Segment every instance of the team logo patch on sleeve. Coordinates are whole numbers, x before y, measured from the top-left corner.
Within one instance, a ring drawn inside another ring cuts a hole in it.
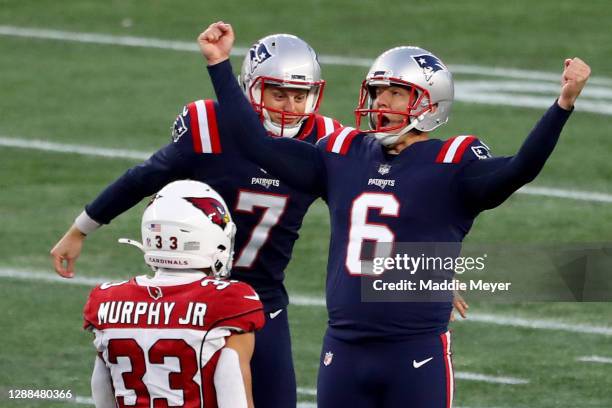
[[[415,61],[422,69],[426,80],[429,81],[435,72],[442,70],[447,70],[446,66],[438,59],[434,56],[429,54],[422,54],[424,55],[412,56]]]
[[[189,111],[185,105],[181,114],[177,116],[175,121],[173,126],[172,124],[172,140],[174,143],[178,142],[181,137],[189,130],[185,124],[185,120]]]
[[[492,157],[489,147],[485,145],[485,144],[481,142],[481,145],[472,146],[471,149],[474,154],[478,159],[482,160],[487,159]]]
[[[185,123],[183,114],[179,115],[178,115],[174,123],[172,130],[172,135],[171,133],[172,141],[175,143],[186,133],[188,129]]]

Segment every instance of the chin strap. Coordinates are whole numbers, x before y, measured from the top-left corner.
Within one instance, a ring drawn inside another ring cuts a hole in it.
[[[423,119],[423,115],[421,115],[417,118],[413,118],[409,125],[406,126],[400,130],[396,133],[391,133],[377,132],[373,134],[380,143],[384,146],[390,146],[397,142],[398,139],[412,130],[419,124],[419,121]]]
[[[286,125],[282,127],[272,121],[266,109],[264,107],[263,112],[264,119],[263,122],[264,128],[269,132],[277,136],[281,136],[286,137],[292,138],[296,136],[299,132],[304,121],[308,117],[305,117],[299,121],[294,125],[288,126]]]

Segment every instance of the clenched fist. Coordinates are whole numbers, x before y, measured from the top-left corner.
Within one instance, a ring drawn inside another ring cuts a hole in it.
[[[215,65],[228,59],[232,48],[235,37],[233,30],[230,24],[219,21],[212,24],[198,36],[198,41],[202,54],[206,59],[209,65]]]
[[[590,67],[585,62],[578,58],[564,60],[564,69],[561,81],[562,89],[558,101],[559,106],[566,110],[570,110],[584,87],[590,75],[591,71]]]

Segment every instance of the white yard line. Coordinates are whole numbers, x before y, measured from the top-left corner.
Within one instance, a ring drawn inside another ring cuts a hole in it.
[[[122,149],[106,148],[92,146],[67,144],[51,142],[45,140],[17,138],[4,137],[0,136],[0,146],[37,150],[60,153],[71,153],[88,156],[92,156],[108,158],[124,158],[138,160],[146,160],[152,153],[140,151]]]
[[[312,388],[297,387],[297,393],[303,395],[316,396],[317,394],[317,393],[316,389]]]
[[[501,314],[494,314],[472,313],[468,319],[459,319],[458,323],[462,324],[467,323],[480,323],[510,327],[525,328],[537,330],[546,330],[561,331],[582,334],[590,334],[608,336],[612,336],[612,327],[575,323],[569,323],[551,320],[513,317]],[[61,278],[52,271],[35,271],[3,267],[0,267],[0,278],[11,278],[43,282],[48,282],[73,285],[93,286],[109,280],[108,278],[96,277],[87,277],[77,276],[71,279]],[[296,294],[290,296],[290,303],[295,306],[316,307],[325,307],[325,300],[321,297]]]
[[[468,380],[473,381],[490,383],[508,385],[517,385],[528,384],[529,380],[519,378],[503,376],[494,376],[477,373],[467,372],[455,372],[454,375],[455,379],[462,380]]]
[[[612,364],[612,358],[608,357],[596,356],[592,355],[594,356],[585,356],[577,358],[577,361],[583,362],[596,363],[608,364]]]
[[[551,197],[564,198],[595,202],[612,203],[612,195],[610,194],[595,192],[568,190],[556,188],[527,186],[518,190],[519,193]]]
[[[74,401],[77,404],[90,405],[94,405],[94,401],[92,397],[80,396],[76,395]]]
[[[534,108],[545,108],[549,106],[558,92],[559,74],[546,72],[510,68],[462,65],[450,65],[449,67],[453,73],[458,74],[482,76],[521,80],[521,85],[496,84],[496,81],[457,81],[456,99],[464,102]],[[141,37],[67,31],[0,25],[0,35],[17,37],[108,45],[149,48],[193,52],[199,52],[195,42],[180,41]],[[576,107],[577,110],[607,115],[612,115],[609,98],[612,90],[603,87],[612,87],[612,79],[594,77],[589,79],[589,84]],[[321,55],[320,60],[323,64],[360,67],[369,67],[374,60],[366,58],[331,55]],[[246,53],[247,47],[235,47],[232,51],[232,55],[241,57]],[[530,95],[534,92],[540,92],[543,85],[551,95],[541,97]],[[540,81],[536,83],[525,83],[525,81]],[[509,93],[520,91],[528,94]]]
[[[586,334],[594,334],[608,336],[612,336],[612,327],[588,325],[588,324],[567,323],[558,321],[539,319],[523,318],[494,314],[489,314],[473,313],[466,319],[457,320],[463,322],[470,322],[490,324],[514,327],[527,328],[531,329],[561,331],[573,333]]]
[[[31,139],[0,136],[0,146],[37,150],[59,153],[66,153],[115,159],[120,158],[139,160],[145,160],[153,153],[151,152],[121,149],[105,148],[83,145],[77,145],[57,143],[39,139]],[[561,189],[557,188],[530,186],[526,186],[517,191],[518,193],[558,198],[563,198],[594,202],[612,203],[612,194],[585,191]]]
[[[93,33],[65,31],[61,30],[34,28],[5,25],[0,25],[0,35],[8,36],[88,43],[136,47],[165,49],[179,51],[200,52],[197,44],[193,41],[168,40],[155,38]],[[559,74],[539,71],[509,68],[466,65],[459,64],[450,66],[452,72],[459,74],[500,77],[527,80],[559,81]],[[323,64],[349,66],[368,67],[374,62],[372,58],[354,57],[321,54],[319,58]],[[603,77],[593,77],[589,79],[589,84],[612,86],[612,79]],[[232,55],[243,57],[248,47],[233,47]]]

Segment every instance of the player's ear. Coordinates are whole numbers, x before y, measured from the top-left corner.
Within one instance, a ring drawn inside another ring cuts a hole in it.
[[[432,105],[432,107],[431,112],[434,113],[437,111],[438,107],[438,103],[436,103]]]

